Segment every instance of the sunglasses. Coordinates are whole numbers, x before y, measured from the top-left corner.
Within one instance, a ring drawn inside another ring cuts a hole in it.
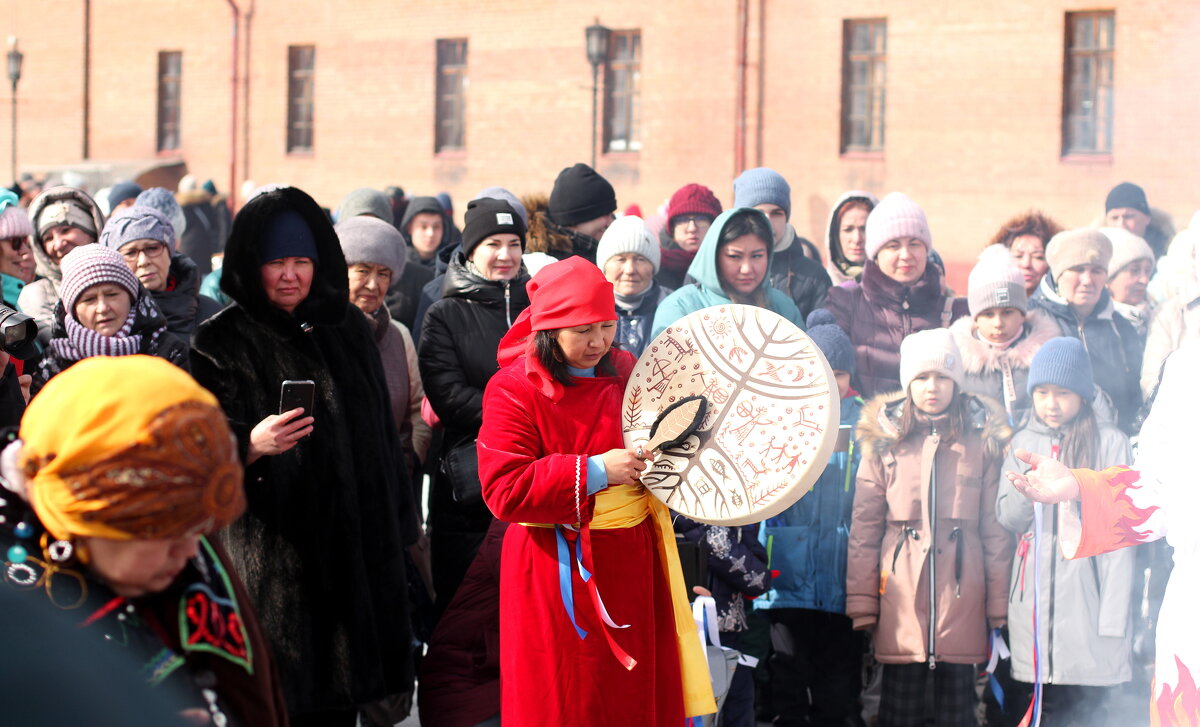
[[[13,238],[8,238],[0,242],[8,245],[14,253],[19,252],[28,244],[28,239],[21,237],[15,237]]]

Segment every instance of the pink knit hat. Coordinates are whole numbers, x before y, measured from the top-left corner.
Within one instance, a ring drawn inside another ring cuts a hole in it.
[[[27,238],[33,234],[32,224],[25,210],[14,203],[3,205],[0,215],[0,239]]]
[[[923,241],[928,249],[932,250],[932,240],[925,214],[920,206],[903,193],[893,192],[885,197],[869,214],[866,225],[866,240],[865,251],[868,259],[873,260],[881,248],[890,241],[900,238],[914,237]]]

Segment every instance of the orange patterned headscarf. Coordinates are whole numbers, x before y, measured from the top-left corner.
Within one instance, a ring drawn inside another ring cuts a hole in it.
[[[241,468],[226,417],[213,396],[179,368],[158,357],[135,355],[122,357],[93,357],[80,362],[53,378],[31,402],[19,429],[23,444],[18,464],[25,477],[29,499],[38,517],[53,537],[87,536],[120,540],[167,539],[214,531],[235,519],[245,508]]]

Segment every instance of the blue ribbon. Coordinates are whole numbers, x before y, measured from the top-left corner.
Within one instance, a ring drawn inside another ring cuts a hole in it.
[[[586,639],[588,632],[579,627],[576,621],[575,614],[571,573],[571,559],[569,546],[560,526],[556,525],[555,529],[557,544],[557,554],[558,558],[560,594],[564,607],[571,622],[581,639]],[[576,547],[581,573],[585,573],[579,554],[579,539],[577,538]]]

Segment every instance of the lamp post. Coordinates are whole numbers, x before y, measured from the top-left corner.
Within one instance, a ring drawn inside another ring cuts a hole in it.
[[[608,55],[611,30],[596,21],[585,29],[587,58],[592,67],[593,81],[592,88],[593,94],[592,117],[591,150],[591,167],[596,168],[597,144],[598,100],[598,75],[600,67],[607,59]]]
[[[11,83],[12,92],[11,99],[11,178],[15,184],[17,177],[17,87],[20,79],[23,60],[23,54],[17,49],[17,40],[16,36],[9,36],[9,51],[7,55],[8,68],[8,76]]]

